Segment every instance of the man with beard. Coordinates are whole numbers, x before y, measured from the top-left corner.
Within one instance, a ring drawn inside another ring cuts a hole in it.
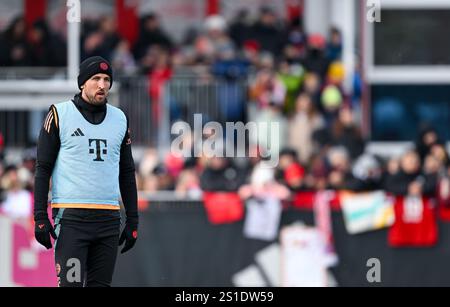
[[[81,63],[78,81],[80,92],[71,100],[52,105],[42,127],[38,143],[34,201],[35,236],[37,241],[48,249],[52,247],[50,236],[54,238],[56,272],[59,286],[71,287],[92,286],[110,286],[116,259],[118,246],[125,242],[122,254],[134,246],[137,238],[138,214],[134,163],[131,151],[131,139],[129,134],[127,117],[121,110],[108,104],[107,97],[113,81],[113,74],[110,64],[103,58],[96,56],[87,59]],[[120,220],[119,190],[126,212],[126,223],[119,240]],[[47,207],[50,176],[52,181],[52,194],[51,205],[55,227],[50,223],[47,212]]]

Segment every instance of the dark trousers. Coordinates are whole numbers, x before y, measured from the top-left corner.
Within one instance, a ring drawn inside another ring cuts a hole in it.
[[[55,226],[58,237],[55,243],[55,264],[59,287],[109,287],[111,283],[117,256],[120,227],[120,220],[103,221],[95,222],[86,222],[61,220]]]

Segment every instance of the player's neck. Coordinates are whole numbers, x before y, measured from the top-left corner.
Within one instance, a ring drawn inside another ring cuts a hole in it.
[[[85,110],[92,112],[103,112],[106,108],[106,103],[101,105],[95,105],[90,103],[83,97],[82,93],[80,93],[76,95],[74,101],[77,106],[78,107]]]

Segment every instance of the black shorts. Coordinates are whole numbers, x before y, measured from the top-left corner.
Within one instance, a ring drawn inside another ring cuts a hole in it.
[[[120,230],[120,213],[111,213],[110,218],[105,218],[104,212],[100,212],[102,217],[96,219],[94,210],[86,209],[60,209],[55,219],[55,230],[57,237],[54,248],[55,252],[55,265],[58,282],[58,286],[65,287],[107,287],[111,285],[117,255]],[[118,214],[118,218],[113,217]]]

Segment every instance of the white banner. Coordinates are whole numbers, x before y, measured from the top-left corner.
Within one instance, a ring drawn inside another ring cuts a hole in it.
[[[268,198],[264,199],[250,199],[247,203],[247,213],[244,226],[244,235],[249,238],[271,241],[277,237],[278,233],[281,214],[282,209],[280,200],[273,198]]]
[[[323,287],[327,286],[327,261],[325,240],[322,234],[317,228],[302,226],[290,226],[282,229],[281,234],[281,242],[282,246],[281,255],[281,266],[282,286],[289,287]]]
[[[393,223],[395,218],[393,206],[394,200],[386,196],[386,194],[382,191],[374,191],[376,192],[360,193],[341,192],[340,197],[343,213],[346,229],[350,234],[354,234],[374,230],[391,226]]]

